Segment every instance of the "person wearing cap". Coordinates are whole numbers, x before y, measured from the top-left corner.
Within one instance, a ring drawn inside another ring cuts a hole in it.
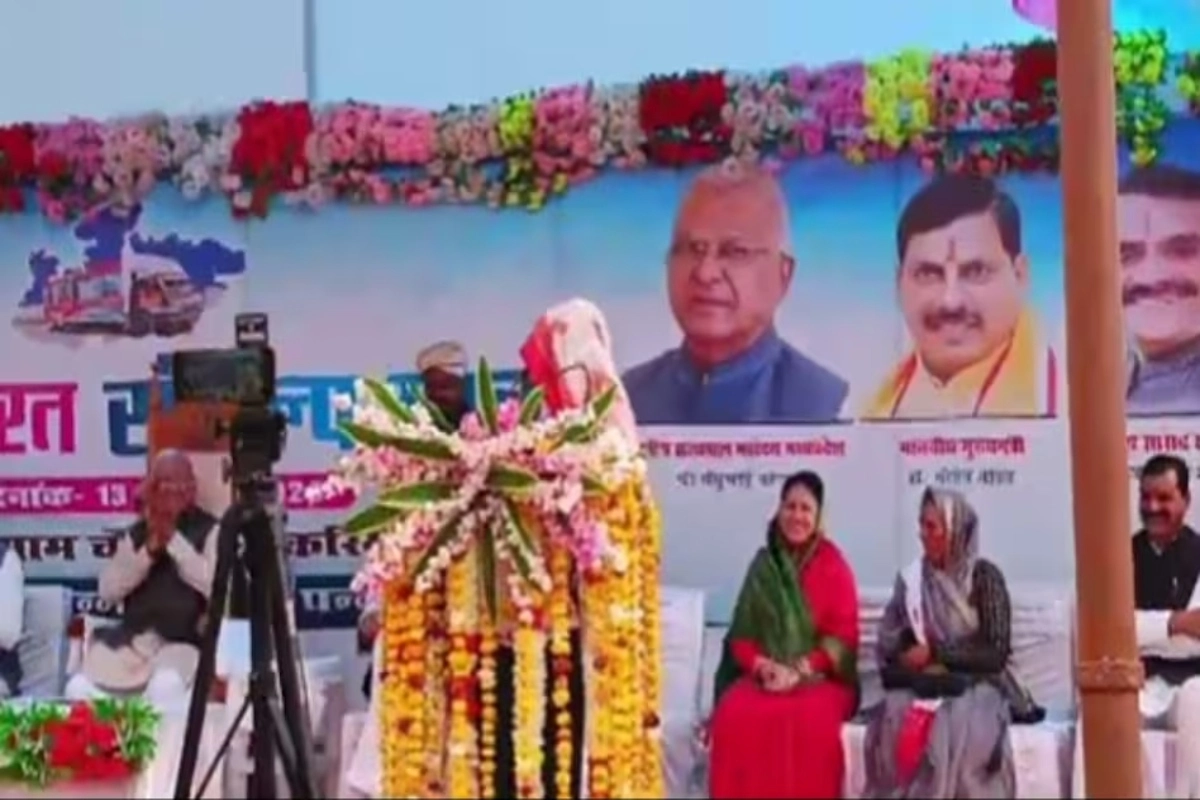
[[[452,341],[439,341],[426,347],[419,352],[416,361],[417,370],[420,374],[425,395],[446,417],[451,423],[457,426],[470,408],[467,396],[467,357],[463,345]],[[372,652],[380,627],[380,617],[378,605],[368,604],[359,616],[357,633],[360,652]],[[363,680],[362,689],[365,696],[370,697],[373,680],[373,671],[368,671]]]
[[[795,269],[786,201],[774,176],[759,168],[740,165],[719,165],[702,172],[693,184],[678,213],[667,261],[667,289],[671,309],[684,337],[681,345],[627,371],[623,378],[638,424],[718,424],[831,421],[837,419],[848,394],[848,382],[782,339],[775,330],[775,317],[790,288]]]
[[[438,407],[451,423],[457,426],[469,409],[467,397],[467,358],[465,350],[461,344],[451,341],[439,341],[421,350],[417,357],[417,370],[420,374],[425,394],[434,405]]]

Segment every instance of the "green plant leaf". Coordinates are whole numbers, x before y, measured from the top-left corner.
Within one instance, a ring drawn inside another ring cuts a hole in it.
[[[596,422],[602,422],[610,412],[615,402],[617,395],[617,386],[614,384],[608,387],[605,391],[591,401],[590,405],[593,418]]]
[[[362,536],[378,532],[402,516],[403,509],[396,507],[389,507],[381,505],[374,505],[355,514],[344,524],[343,529],[347,534]]]
[[[356,444],[372,449],[387,445],[391,437],[387,434],[349,420],[344,420],[338,423],[339,429]]]
[[[498,414],[498,404],[493,375],[486,358],[481,356],[478,365],[475,385],[476,391],[476,406],[486,427],[493,435],[499,432]]]
[[[447,481],[424,481],[411,483],[395,488],[380,494],[377,501],[380,506],[402,510],[406,510],[447,500],[453,498],[459,484]]]
[[[502,501],[505,505],[510,524],[516,534],[521,546],[513,549],[521,551],[518,555],[540,560],[540,552],[533,535],[523,523],[516,504],[511,498],[502,497]],[[530,567],[530,574],[530,578],[532,571]]]
[[[603,495],[607,493],[608,489],[607,485],[598,477],[594,475],[585,473],[581,478],[581,482],[585,495],[593,496]]]
[[[493,464],[487,476],[487,484],[489,488],[502,492],[511,491],[527,491],[538,485],[538,476],[534,473],[523,468],[499,464]]]
[[[527,426],[537,421],[541,416],[543,410],[545,398],[545,391],[540,387],[535,387],[524,396],[520,416],[520,422],[521,426]]]
[[[598,427],[590,423],[576,423],[567,427],[559,436],[552,446],[552,450],[567,444],[583,444],[592,441],[595,437],[598,431]]]
[[[354,442],[370,449],[388,447],[416,457],[432,460],[451,461],[456,458],[449,446],[439,441],[433,441],[397,436],[379,431],[351,421],[344,421],[338,424],[342,431]]]
[[[491,620],[493,625],[498,624],[501,601],[500,592],[500,583],[497,572],[497,542],[493,528],[489,525],[484,531],[482,539],[477,545],[480,562],[480,573],[481,587]]]
[[[454,461],[456,456],[449,446],[440,441],[425,440],[407,437],[388,437],[386,444],[397,450],[413,456],[430,460],[445,461]]]
[[[407,406],[400,401],[395,391],[390,385],[373,378],[363,378],[366,387],[378,404],[383,408],[395,419],[406,424],[415,424],[417,420],[415,416]]]
[[[453,425],[440,408],[430,400],[425,392],[423,387],[418,386],[415,391],[418,401],[425,409],[429,414],[432,421],[437,428],[442,431],[448,433],[455,433],[458,427]]]
[[[414,565],[413,574],[416,578],[422,577],[435,555],[452,540],[457,533],[462,517],[461,513],[450,518],[435,535]]]

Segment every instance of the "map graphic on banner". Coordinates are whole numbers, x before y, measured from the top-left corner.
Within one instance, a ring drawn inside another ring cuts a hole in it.
[[[664,582],[705,590],[709,620],[726,619],[746,564],[763,539],[782,478],[801,468],[816,469],[827,482],[826,530],[846,552],[863,587],[883,588],[917,551],[917,501],[924,486],[945,485],[967,491],[981,514],[982,547],[1014,584],[1071,582],[1073,573],[1063,323],[1060,188],[1056,175],[1022,174],[990,179],[932,178],[907,161],[853,165],[834,155],[789,163],[775,174],[742,168],[607,173],[533,215],[477,207],[383,208],[332,205],[310,215],[279,208],[264,222],[236,223],[222,203],[189,204],[164,189],[128,216],[104,210],[73,228],[54,227],[33,216],[0,217],[1,298],[10,298],[14,323],[2,335],[7,367],[0,390],[0,536],[14,537],[35,580],[70,580],[89,609],[98,562],[111,552],[111,535],[132,520],[134,491],[144,470],[150,363],[173,348],[231,346],[236,312],[267,311],[280,374],[278,406],[288,419],[288,447],[279,466],[304,625],[350,625],[356,606],[346,587],[364,546],[336,534],[354,502],[347,496],[313,505],[306,493],[343,449],[334,400],[362,374],[381,376],[411,397],[417,351],[436,340],[461,341],[472,361],[485,354],[510,391],[520,370],[518,350],[538,315],[566,297],[585,296],[604,310],[642,433],[665,525]],[[1200,465],[1200,336],[1200,122],[1174,121],[1160,144],[1171,163],[1135,170],[1123,156],[1119,204],[1129,360],[1131,494],[1137,467],[1153,452],[1175,452]]]

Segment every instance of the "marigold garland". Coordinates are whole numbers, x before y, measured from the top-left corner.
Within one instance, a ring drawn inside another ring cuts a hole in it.
[[[481,360],[477,373],[477,411],[456,431],[423,399],[406,407],[390,387],[375,381],[361,381],[353,417],[343,428],[359,445],[320,492],[377,487],[377,501],[345,524],[349,532],[377,535],[356,585],[382,597],[384,616],[381,724],[385,791],[395,797],[494,797],[496,793],[496,656],[502,635],[511,634],[515,698],[513,740],[516,793],[519,798],[569,797],[578,777],[573,773],[572,630],[578,624],[583,649],[588,796],[658,798],[663,792],[658,743],[661,644],[657,624],[660,531],[637,445],[605,420],[617,391],[612,387],[582,410],[544,415],[541,390],[499,404],[488,362]],[[557,765],[546,786],[543,768],[548,746]],[[547,713],[554,714],[555,740],[545,742]]]
[[[105,123],[77,118],[58,124],[0,127],[0,212],[20,212],[34,190],[38,208],[56,222],[74,218],[100,203],[127,205],[144,200],[159,179],[172,182],[190,199],[221,192],[237,216],[265,217],[274,198],[309,207],[335,200],[379,204],[475,203],[538,210],[552,197],[608,168],[677,167],[736,158],[791,159],[837,152],[856,164],[912,154],[927,168],[985,172],[1056,169],[1057,138],[1033,133],[1057,120],[1056,45],[1050,39],[939,54],[910,50],[870,63],[839,63],[820,69],[790,66],[757,74],[698,72],[649,77],[638,85],[605,87],[583,84],[515,95],[491,104],[452,107],[440,112],[349,103],[315,109],[300,103],[254,103],[233,114],[170,118],[151,116]],[[1197,52],[1168,52],[1166,34],[1148,30],[1114,37],[1115,78],[1123,89],[1117,122],[1140,163],[1157,156],[1157,132],[1171,115],[1197,113]],[[1179,71],[1178,94],[1172,91],[1165,76]]]

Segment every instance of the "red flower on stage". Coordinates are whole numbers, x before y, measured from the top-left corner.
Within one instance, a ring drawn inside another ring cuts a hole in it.
[[[311,108],[304,102],[260,102],[242,108],[238,116],[239,136],[232,149],[228,173],[232,180],[228,188],[233,199],[234,214],[238,217],[254,216],[261,218],[266,216],[271,199],[278,194],[302,190],[310,184],[310,165],[307,152],[309,138],[315,128]]]
[[[1015,48],[1013,52],[1013,71],[1011,79],[1012,101],[1012,120],[1018,127],[1033,127],[1049,123],[1057,115],[1057,47],[1054,41],[1039,40]]]
[[[33,125],[20,124],[0,127],[0,213],[20,212],[25,210],[24,189],[36,180],[35,131]]]
[[[645,150],[649,161],[659,165],[677,167],[716,161],[728,153],[732,136],[732,127],[724,121],[724,110],[729,98],[723,72],[693,72],[680,76],[652,77],[643,82],[639,89],[639,121],[646,138]]]

